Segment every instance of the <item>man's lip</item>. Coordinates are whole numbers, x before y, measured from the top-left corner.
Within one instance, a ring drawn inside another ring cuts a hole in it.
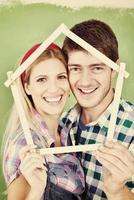
[[[91,89],[87,89],[79,88],[77,89],[82,93],[86,95],[93,93],[95,90],[96,92],[97,87]]]

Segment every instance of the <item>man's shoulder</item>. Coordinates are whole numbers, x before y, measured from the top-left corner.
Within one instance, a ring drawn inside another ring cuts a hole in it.
[[[132,122],[130,123],[134,124],[134,104],[132,102],[128,101],[122,99],[120,103],[118,116],[119,118],[124,120],[127,121]]]
[[[134,104],[132,102],[124,100],[125,99],[121,99],[120,105],[120,109],[119,107],[120,111],[129,113],[133,112],[134,114]]]

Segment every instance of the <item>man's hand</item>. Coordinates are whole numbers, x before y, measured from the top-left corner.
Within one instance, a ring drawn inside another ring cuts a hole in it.
[[[124,191],[127,191],[127,193],[129,192],[125,186],[125,184],[134,174],[134,157],[128,149],[121,144],[117,142],[108,141],[105,145],[100,147],[96,152],[96,156],[99,162],[103,165],[104,169],[104,190],[108,196],[112,194],[115,198],[115,195],[120,196],[121,193],[124,193]],[[117,199],[121,199],[123,198],[119,198]]]

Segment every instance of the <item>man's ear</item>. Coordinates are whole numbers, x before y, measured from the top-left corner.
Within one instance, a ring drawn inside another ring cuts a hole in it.
[[[112,79],[114,79],[117,74],[118,73],[114,70],[112,70]]]
[[[24,83],[24,88],[27,95],[31,95],[30,88],[30,87],[28,83]]]
[[[120,65],[120,60],[119,58],[116,62],[117,65]]]
[[[115,77],[117,74],[118,73],[114,70],[112,70],[112,78],[116,78]],[[117,65],[120,65],[120,61],[119,58],[116,62]]]

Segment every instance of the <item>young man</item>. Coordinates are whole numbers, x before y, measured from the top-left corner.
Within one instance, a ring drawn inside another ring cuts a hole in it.
[[[76,106],[69,111],[62,121],[61,126],[66,126],[67,130],[70,131],[70,135],[72,140],[72,144],[90,144],[101,143],[105,145],[95,152],[83,152],[81,155],[81,160],[85,174],[86,180],[86,190],[82,198],[83,200],[87,200],[91,199],[96,200],[134,200],[134,194],[132,190],[134,187],[134,183],[132,180],[132,175],[134,175],[134,157],[129,150],[134,144],[134,105],[121,99],[117,118],[114,139],[118,142],[106,142],[108,129],[112,109],[112,103],[114,96],[114,90],[112,87],[112,81],[114,78],[116,73],[111,68],[83,49],[73,41],[66,37],[63,46],[63,50],[68,59],[69,80],[73,92],[78,102]],[[118,54],[118,42],[115,35],[109,26],[103,22],[96,20],[89,20],[76,25],[70,30],[93,46],[115,62],[117,62],[119,57]]]

